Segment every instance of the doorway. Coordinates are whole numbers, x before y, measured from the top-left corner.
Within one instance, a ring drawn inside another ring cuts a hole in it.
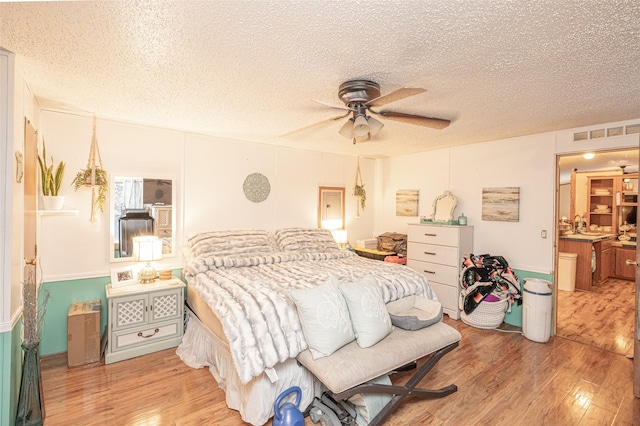
[[[635,258],[635,248],[628,244],[623,247],[617,237],[609,237],[606,242],[590,243],[579,241],[579,245],[591,243],[598,260],[588,266],[599,268],[594,273],[584,273],[584,259],[575,276],[578,288],[589,288],[590,291],[571,290],[571,286],[567,286],[567,273],[560,269],[572,266],[566,261],[572,257],[564,254],[560,260],[560,252],[569,246],[562,242],[571,237],[571,229],[575,231],[578,222],[582,222],[582,231],[593,235],[594,240],[607,234],[606,221],[614,217],[613,224],[619,226],[631,210],[632,203],[626,203],[610,190],[610,206],[604,208],[605,202],[594,210],[590,204],[588,194],[591,182],[598,182],[598,177],[617,176],[616,185],[638,172],[638,148],[595,152],[593,157],[585,159],[586,152],[559,156],[557,164],[558,185],[556,219],[559,243],[555,255],[557,268],[555,335],[626,356],[633,354],[635,299],[635,268],[631,268],[627,278],[622,270],[625,261],[622,257],[628,252]],[[625,232],[634,240],[636,235],[635,221]],[[635,202],[637,207],[638,181],[635,177]],[[614,228],[610,233],[617,234],[618,230]],[[621,259],[619,263],[615,258],[616,253]],[[605,213],[613,207],[611,214]],[[616,264],[619,269],[616,274]]]

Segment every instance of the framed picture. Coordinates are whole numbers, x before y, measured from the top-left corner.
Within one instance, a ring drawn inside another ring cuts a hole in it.
[[[493,221],[519,222],[519,187],[494,187],[492,188],[482,188],[482,220]]]
[[[113,288],[124,286],[132,284],[137,283],[136,274],[132,266],[121,268],[111,268],[111,284]]]

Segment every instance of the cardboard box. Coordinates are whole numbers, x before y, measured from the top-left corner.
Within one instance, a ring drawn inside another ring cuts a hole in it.
[[[101,300],[93,300],[93,301],[73,303],[70,307],[68,313],[68,348],[67,355],[69,367],[77,366],[99,361],[101,356],[100,351],[101,338],[100,334],[101,310]]]

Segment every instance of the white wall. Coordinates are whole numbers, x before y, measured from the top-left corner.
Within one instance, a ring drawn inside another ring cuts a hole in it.
[[[447,189],[459,198],[455,216],[463,211],[474,228],[474,252],[504,255],[515,268],[542,273],[551,273],[554,265],[555,170],[556,154],[572,147],[571,143],[558,143],[568,132],[542,134],[470,145],[378,160],[360,158],[360,167],[367,190],[367,209],[356,219],[356,199],[351,195],[358,161],[356,157],[342,156],[219,138],[98,119],[97,123],[98,139],[104,166],[111,175],[166,176],[176,180],[177,247],[183,245],[187,235],[204,230],[238,228],[274,229],[291,226],[317,226],[318,186],[344,186],[346,190],[346,220],[350,241],[373,237],[387,231],[406,232],[408,222],[418,222],[419,217],[395,217],[395,193],[401,189],[419,189],[419,216],[430,216],[433,199]],[[97,225],[89,223],[90,195],[88,190],[73,191],[70,183],[76,171],[86,166],[92,131],[92,117],[43,112],[41,134],[45,137],[49,153],[67,162],[67,172],[61,193],[67,197],[65,208],[78,209],[78,216],[42,216],[40,253],[46,281],[109,275],[109,220],[106,211]],[[520,188],[520,222],[491,222],[481,220],[481,199],[482,187],[516,186]],[[267,175],[271,185],[271,193],[263,203],[252,203],[245,198],[242,188],[245,176],[257,172]],[[617,148],[617,142],[627,147],[638,135],[589,143],[589,149]],[[163,260],[161,267],[181,267],[182,261],[179,249],[177,257]],[[547,238],[540,238],[543,230],[547,232]]]
[[[372,235],[373,208],[368,208],[359,219],[355,219],[355,198],[351,195],[358,158],[321,153],[247,142],[225,140],[199,135],[187,135],[185,143],[185,204],[187,208],[184,227],[187,235],[206,230],[243,228],[266,229],[271,230],[291,226],[316,227],[318,210],[318,186],[344,186],[346,193],[345,220],[350,239],[367,238]],[[254,203],[246,199],[242,187],[245,177],[252,173],[261,173],[269,179],[271,191],[267,199],[260,203]],[[375,164],[373,160],[361,159],[361,171],[364,180],[373,186]],[[372,206],[375,197],[369,201]]]
[[[395,217],[395,192],[400,189],[416,189],[420,191],[419,216],[430,216],[433,199],[445,190],[449,190],[459,199],[454,217],[464,212],[470,224],[474,226],[474,253],[479,254],[487,253],[504,256],[514,268],[547,274],[554,272],[555,229],[556,155],[589,150],[593,151],[638,146],[639,134],[634,134],[576,143],[572,140],[573,132],[606,127],[612,127],[639,122],[635,120],[594,126],[590,127],[475,144],[380,160],[383,173],[381,181],[381,221],[376,223],[375,229],[377,234],[388,231],[406,232],[408,223],[417,223],[419,218]],[[482,206],[481,201],[482,189],[486,187],[503,187],[507,186],[520,187],[519,222],[483,221],[481,217]],[[546,231],[547,238],[541,238],[541,231]]]
[[[163,259],[159,268],[180,268],[183,264],[181,249],[186,236],[199,231],[238,228],[273,229],[296,226],[317,227],[318,186],[344,186],[346,190],[346,221],[350,239],[367,238],[373,235],[373,219],[374,191],[369,197],[369,207],[355,220],[355,198],[351,195],[357,163],[357,158],[259,144],[97,119],[97,138],[104,167],[111,176],[171,177],[175,183],[176,257]],[[110,263],[110,223],[108,210],[101,214],[99,224],[89,223],[91,194],[87,189],[73,190],[71,183],[76,172],[87,165],[93,126],[92,117],[45,111],[42,115],[42,135],[45,139],[48,154],[68,163],[60,195],[65,196],[65,209],[78,210],[77,215],[41,216],[40,256],[45,282],[109,275],[110,267],[123,265]],[[253,203],[245,198],[242,186],[246,175],[256,172],[266,175],[270,181],[271,193],[263,203]],[[375,160],[361,159],[361,169],[364,181],[374,188],[375,176]]]
[[[386,160],[384,194],[385,223],[389,231],[407,232],[407,223],[417,223],[419,218],[395,217],[395,192],[399,189],[420,189],[419,216],[431,215],[433,200],[445,190],[449,190],[459,199],[454,218],[464,212],[469,224],[474,226],[474,252],[505,256],[512,266],[530,271],[548,273],[552,270],[553,223],[555,163],[554,150],[555,139],[553,133],[470,145],[393,158]],[[520,187],[519,222],[491,222],[481,220],[481,197],[483,187],[507,187]],[[540,236],[540,230],[547,230],[548,237],[544,240]]]

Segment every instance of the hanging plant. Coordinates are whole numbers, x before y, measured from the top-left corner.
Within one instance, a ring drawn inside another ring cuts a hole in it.
[[[76,191],[80,188],[85,186],[95,188],[97,189],[97,195],[94,200],[94,204],[101,212],[104,211],[104,207],[106,200],[106,195],[108,191],[108,179],[107,172],[101,168],[95,168],[95,178],[92,180],[92,170],[87,168],[88,169],[83,169],[78,172],[72,182],[72,186]]]
[[[365,185],[362,180],[360,171],[359,156],[358,161],[356,174],[355,183],[353,191],[353,195],[357,198],[357,205],[356,203],[357,210],[356,217],[360,217],[360,208],[365,209],[366,205],[366,191],[364,188]]]
[[[107,172],[103,169],[96,134],[96,119],[94,115],[93,120],[93,132],[89,157],[87,168],[80,170],[72,181],[72,185],[76,191],[82,187],[90,187],[92,190],[92,201],[90,222],[95,223],[98,221],[97,216],[97,210],[103,212],[106,201],[106,195],[108,191],[108,179]]]

